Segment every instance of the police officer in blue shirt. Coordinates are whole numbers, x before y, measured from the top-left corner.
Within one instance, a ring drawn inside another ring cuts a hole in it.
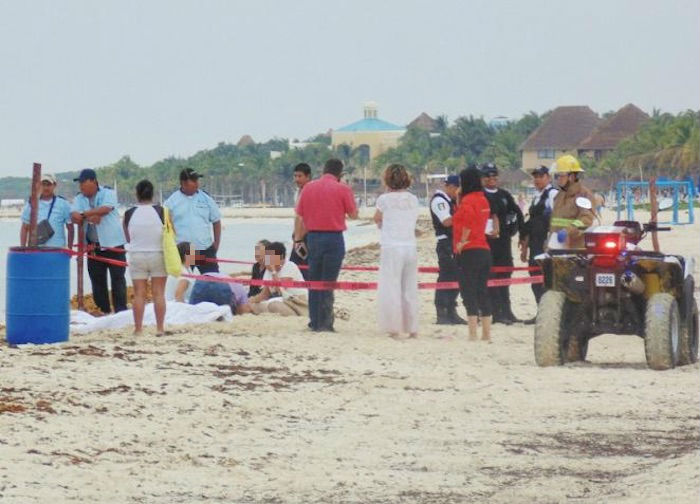
[[[91,169],[85,169],[80,172],[79,177],[73,180],[80,183],[80,193],[77,194],[73,203],[71,217],[74,223],[80,225],[86,221],[86,242],[94,249],[92,254],[98,257],[126,262],[126,256],[124,251],[125,237],[117,208],[118,203],[115,191],[110,188],[99,185],[95,171]],[[125,267],[88,258],[87,265],[92,286],[95,303],[103,313],[110,313],[110,302],[108,294],[107,271],[111,279],[112,299],[115,313],[127,309]]]
[[[221,215],[218,207],[212,198],[205,192],[199,189],[199,180],[202,176],[191,168],[184,168],[180,174],[180,189],[167,198],[164,204],[170,211],[178,243],[189,242],[195,246],[196,254],[195,266],[199,269],[200,273],[215,272],[219,271],[218,265],[215,261],[221,238]]]
[[[41,175],[41,193],[39,198],[38,215],[37,220],[41,228],[42,221],[46,221],[48,231],[37,245],[43,247],[72,248],[74,237],[74,230],[70,214],[70,204],[62,197],[55,194],[57,183],[55,176],[47,173]],[[30,216],[31,208],[28,201],[23,210],[21,217],[22,224],[20,235],[20,246],[28,246]]]

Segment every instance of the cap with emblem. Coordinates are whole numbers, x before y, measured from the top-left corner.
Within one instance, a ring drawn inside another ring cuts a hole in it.
[[[203,176],[193,169],[188,167],[182,170],[179,177],[180,181],[193,180],[197,180]]]
[[[452,174],[447,176],[444,181],[445,185],[450,185],[458,187],[460,186],[460,182],[459,177],[460,176]]]
[[[543,165],[540,165],[540,166],[530,171],[531,175],[535,176],[538,175],[549,175],[549,168]]]
[[[86,181],[87,180],[97,180],[97,178],[95,170],[88,168],[82,170],[81,171],[78,177],[74,179],[73,180],[81,183]]]
[[[495,164],[491,163],[487,163],[481,166],[481,168],[482,176],[486,176],[484,177],[498,175],[498,169]]]

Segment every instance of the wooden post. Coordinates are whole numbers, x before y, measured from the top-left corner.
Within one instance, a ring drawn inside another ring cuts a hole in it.
[[[34,163],[33,166],[32,182],[30,198],[30,221],[29,228],[28,247],[37,247],[37,230],[38,212],[39,196],[41,181],[41,163]]]
[[[83,280],[84,262],[85,240],[85,222],[83,221],[78,227],[78,249],[77,247],[78,254],[76,258],[77,264],[77,292],[78,310],[84,310],[84,291]]]
[[[652,176],[649,180],[649,186],[650,208],[651,215],[650,222],[656,224],[658,215],[658,205],[656,195],[656,177]],[[651,232],[653,250],[656,252],[660,252],[660,248],[658,238],[658,234],[655,230]]]

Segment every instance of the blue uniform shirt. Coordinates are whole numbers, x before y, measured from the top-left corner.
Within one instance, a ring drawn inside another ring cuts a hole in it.
[[[196,250],[204,250],[210,247],[213,243],[212,223],[218,222],[221,217],[219,209],[213,199],[206,192],[198,191],[189,196],[178,190],[167,199],[164,204],[170,210],[177,242],[189,242],[194,244]]]
[[[99,244],[104,247],[115,247],[123,245],[126,241],[122,225],[117,208],[117,203],[116,193],[111,189],[107,187],[99,186],[96,194],[91,198],[87,198],[82,193],[76,194],[71,211],[82,212],[105,206],[113,208],[109,213],[103,216],[100,222],[96,227]]]
[[[69,203],[63,198],[59,196],[55,196],[55,202],[49,218],[49,222],[54,231],[54,235],[47,241],[39,246],[46,247],[57,247],[62,248],[66,247],[66,229],[65,225],[71,223],[70,216],[71,209]],[[51,207],[52,199],[47,200],[39,199],[38,214],[37,223],[47,218]],[[21,221],[25,224],[29,224],[31,208],[28,202],[24,207],[21,216]]]

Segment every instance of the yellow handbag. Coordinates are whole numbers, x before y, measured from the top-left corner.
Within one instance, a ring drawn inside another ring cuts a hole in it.
[[[163,207],[164,213],[164,218],[162,238],[163,242],[163,252],[165,264],[165,269],[167,274],[176,277],[180,276],[182,268],[180,257],[175,238],[175,233],[169,217],[169,211],[167,207]]]

